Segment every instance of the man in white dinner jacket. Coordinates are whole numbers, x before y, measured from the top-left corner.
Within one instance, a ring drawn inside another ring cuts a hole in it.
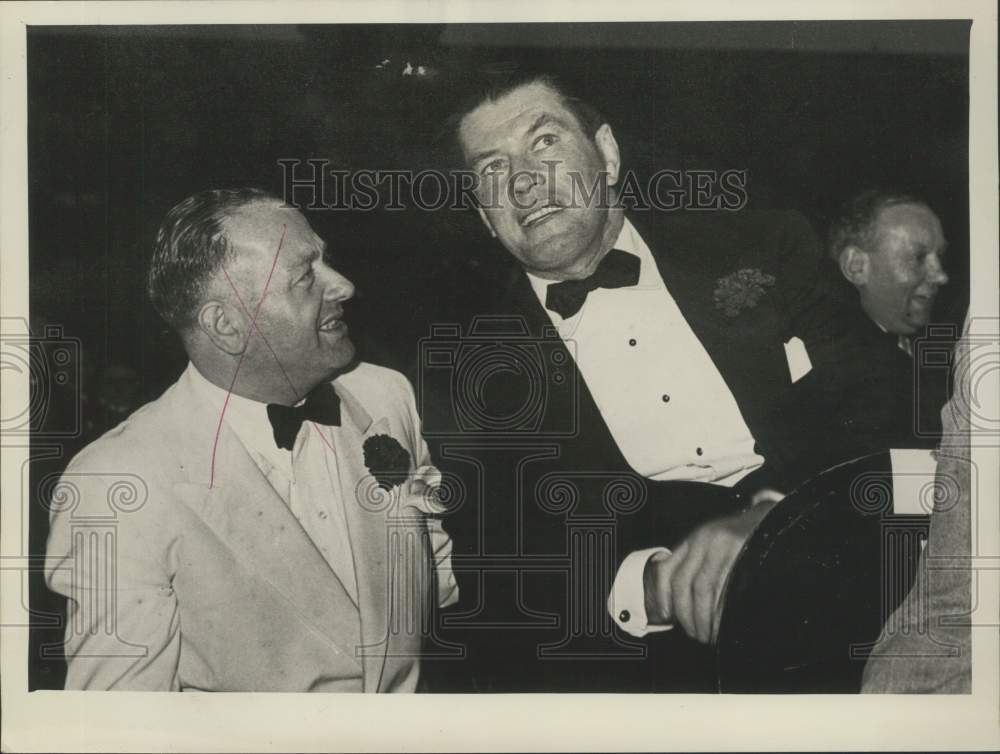
[[[444,606],[458,599],[450,565],[450,543],[435,515],[441,510],[434,495],[439,478],[423,441],[411,387],[400,374],[354,360],[354,349],[342,316],[354,286],[325,262],[325,245],[300,213],[260,190],[206,190],[174,206],[160,228],[150,269],[149,290],[154,306],[181,337],[190,362],[176,384],[74,457],[54,490],[46,566],[47,584],[68,599],[66,634],[67,689],[413,692],[418,682],[420,649],[431,598]]]

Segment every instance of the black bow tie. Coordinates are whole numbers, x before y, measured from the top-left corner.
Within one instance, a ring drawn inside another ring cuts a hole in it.
[[[275,443],[279,448],[291,450],[303,422],[307,420],[330,426],[340,426],[340,400],[330,383],[323,383],[308,394],[305,402],[301,406],[293,407],[276,404],[267,404],[267,414],[272,427]]]
[[[572,317],[579,311],[589,293],[598,288],[618,288],[634,286],[639,281],[640,259],[636,256],[618,249],[613,249],[607,253],[591,276],[578,280],[566,280],[548,286],[545,304],[546,308],[559,314],[565,319]]]

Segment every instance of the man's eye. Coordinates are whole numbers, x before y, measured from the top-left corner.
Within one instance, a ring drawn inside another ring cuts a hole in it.
[[[299,279],[299,283],[307,284],[307,285],[311,284],[315,276],[314,270],[310,269]]]
[[[501,172],[504,168],[505,162],[502,158],[497,158],[483,165],[480,172],[483,174],[488,174]]]
[[[534,147],[536,150],[545,148],[553,145],[558,141],[558,137],[552,134],[546,134],[539,137],[534,143]]]

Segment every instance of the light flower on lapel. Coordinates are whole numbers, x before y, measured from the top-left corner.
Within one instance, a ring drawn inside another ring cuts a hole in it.
[[[384,434],[378,434],[368,437],[363,443],[364,463],[381,489],[388,491],[401,484],[407,478],[410,466],[410,455],[394,437]]]
[[[428,515],[439,516],[447,512],[447,506],[443,503],[439,494],[442,478],[441,472],[434,465],[425,465],[418,468],[408,476],[406,499],[402,502],[402,506],[411,506]]]
[[[357,501],[369,512],[385,512],[394,517],[411,518],[414,510],[424,515],[438,517],[448,513],[448,507],[442,498],[441,491],[442,474],[435,466],[428,464],[419,467],[413,471],[393,475],[395,483],[391,486],[387,483],[378,481],[374,473],[360,480],[357,489]]]
[[[715,306],[722,311],[728,317],[736,317],[743,311],[756,307],[760,300],[766,293],[766,289],[774,285],[775,277],[755,268],[744,268],[719,279],[714,294]]]

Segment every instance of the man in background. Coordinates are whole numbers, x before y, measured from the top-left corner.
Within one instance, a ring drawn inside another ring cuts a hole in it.
[[[867,190],[850,199],[832,225],[829,234],[829,254],[846,280],[856,288],[860,307],[877,329],[889,336],[895,336],[900,351],[912,354],[909,339],[931,323],[933,307],[940,288],[949,282],[943,264],[947,245],[939,218],[923,200],[909,194]]]
[[[941,433],[940,411],[947,398],[947,370],[940,367],[955,339],[951,328],[933,328],[933,308],[940,289],[949,281],[944,265],[947,243],[939,218],[923,200],[909,193],[867,190],[847,199],[831,224],[828,236],[829,274],[841,276],[839,294],[844,300],[845,332],[811,350],[812,371],[797,383],[775,410],[772,424],[782,465],[797,468],[803,479],[842,461],[892,448],[934,448]],[[815,441],[813,427],[826,427],[821,442]]]

